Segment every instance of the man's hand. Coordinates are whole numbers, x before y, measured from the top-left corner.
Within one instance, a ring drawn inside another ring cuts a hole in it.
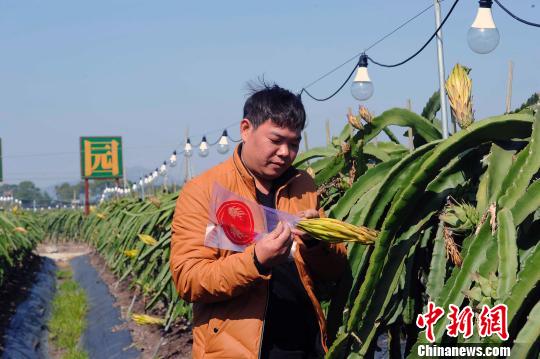
[[[299,229],[295,228],[292,229],[293,234],[295,234],[299,236],[304,244],[306,244],[310,246],[317,243],[312,237],[303,231]],[[304,219],[315,218],[319,218],[320,216],[318,211],[314,209],[307,209],[309,210],[302,211],[297,213],[296,216],[301,218]]]
[[[287,260],[292,244],[292,239],[291,230],[288,224],[285,224],[280,221],[273,231],[268,234],[256,243],[255,248],[255,254],[258,261],[264,268],[269,269],[276,265],[284,262]]]

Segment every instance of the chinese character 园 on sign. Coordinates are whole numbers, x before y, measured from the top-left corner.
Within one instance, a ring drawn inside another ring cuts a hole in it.
[[[81,153],[81,172],[82,178],[93,179],[119,178],[123,176],[122,165],[122,144],[121,137],[81,137],[80,141]]]

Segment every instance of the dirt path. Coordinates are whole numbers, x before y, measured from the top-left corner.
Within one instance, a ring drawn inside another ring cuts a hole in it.
[[[116,277],[108,270],[105,262],[92,248],[84,244],[71,243],[57,244],[44,243],[39,245],[36,251],[39,255],[53,259],[59,268],[66,266],[73,258],[78,262],[85,259],[81,256],[88,256],[90,264],[97,270],[100,279],[106,284],[108,291],[115,299],[114,305],[119,310],[122,322],[113,328],[113,332],[128,330],[133,341],[133,347],[139,351],[141,358],[150,359],[156,351],[158,358],[190,358],[192,341],[191,330],[190,326],[183,321],[177,321],[170,329],[169,333],[163,333],[162,328],[155,326],[139,326],[127,318],[128,310],[131,306],[131,313],[144,313],[145,302],[141,295],[130,288],[128,279],[118,283]],[[149,314],[164,317],[166,308],[157,308],[154,312]],[[161,346],[157,348],[162,336],[164,337]],[[135,295],[135,301],[132,300]]]
[[[67,243],[69,244],[58,244],[42,243],[38,245],[35,251],[38,255],[49,258],[57,262],[65,262],[79,256],[86,255],[92,253],[93,249],[85,244]]]

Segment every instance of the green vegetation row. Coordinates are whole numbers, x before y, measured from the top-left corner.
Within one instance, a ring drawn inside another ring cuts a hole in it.
[[[128,281],[133,289],[138,289],[143,293],[147,311],[157,308],[165,311],[165,326],[168,327],[179,315],[191,320],[191,305],[181,300],[178,296],[171,278],[169,267],[171,232],[170,228],[177,194],[166,194],[159,197],[150,197],[143,201],[132,197],[119,199],[102,204],[87,217],[84,217],[81,211],[67,210],[50,211],[45,218],[45,227],[49,238],[59,242],[81,240],[94,246],[120,281]]]
[[[0,211],[0,288],[6,278],[12,270],[23,263],[25,259],[35,247],[39,241],[43,238],[44,232],[41,225],[40,219],[32,213],[23,211],[16,207],[12,210]]]
[[[72,278],[72,273],[70,269],[64,269],[57,272],[57,278],[59,282],[57,286],[57,291],[53,300],[51,317],[48,324],[50,341],[56,352],[61,353],[61,359],[87,359],[88,355],[84,350],[79,347],[80,338],[86,327],[86,315],[88,308],[86,294]]]

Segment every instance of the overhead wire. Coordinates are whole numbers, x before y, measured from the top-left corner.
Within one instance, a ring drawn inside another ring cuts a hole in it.
[[[391,31],[380,38],[363,50],[359,52],[344,62],[316,79],[303,87],[299,93],[300,97],[304,92],[311,98],[320,102],[325,101],[333,97],[343,89],[354,73],[358,65],[358,60],[359,56],[376,46],[383,41],[417,18],[433,7],[435,5],[431,4],[395,28]],[[355,59],[357,60],[357,62],[343,83],[329,96],[322,98],[313,96],[307,89],[308,88],[340,69]],[[425,45],[412,56],[398,64],[388,66],[377,62],[368,56],[369,60],[378,65],[388,67],[395,67],[407,62],[419,54],[436,35],[438,31],[442,28],[442,26],[459,1],[460,0],[455,0],[455,1],[445,19],[426,43]]]
[[[514,14],[504,6],[503,6],[499,0],[494,0],[497,5],[502,9],[509,15],[516,20],[525,24],[536,27],[540,27],[540,24],[531,22],[523,19],[519,17]]]

